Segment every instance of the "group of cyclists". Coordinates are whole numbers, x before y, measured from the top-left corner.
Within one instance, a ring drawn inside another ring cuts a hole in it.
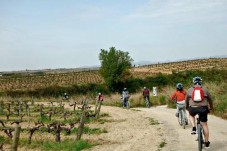
[[[193,81],[193,86],[191,87],[186,91],[184,90],[183,85],[182,83],[177,83],[176,87],[176,91],[172,94],[171,99],[176,103],[177,107],[176,115],[178,118],[179,114],[179,110],[180,108],[184,108],[184,115],[186,115],[186,110],[188,110],[189,114],[189,119],[192,126],[191,134],[193,135],[196,134],[196,129],[195,116],[199,114],[199,119],[201,123],[203,129],[205,142],[204,141],[205,146],[203,147],[208,148],[210,147],[209,134],[209,129],[207,124],[208,118],[208,114],[212,109],[213,111],[213,101],[209,92],[208,89],[202,86],[202,78],[197,76],[193,78],[192,83]],[[122,97],[121,95],[122,102],[122,106],[124,107],[128,107],[129,100],[130,96],[129,91],[125,87],[122,92]],[[150,92],[148,88],[144,87],[142,93],[144,100],[149,102],[149,108],[151,104],[150,97]],[[103,96],[100,92],[98,95],[98,101],[103,101]],[[68,94],[65,93],[64,96],[65,99],[68,99]],[[188,121],[187,116],[185,116],[186,118],[186,125],[188,125]]]
[[[128,101],[130,97],[129,90],[128,92],[127,88],[124,88],[122,92],[122,97],[121,95],[122,103],[123,107],[127,107]],[[151,103],[150,98],[150,90],[148,88],[144,87],[143,90],[142,94],[145,102],[148,101],[147,104],[148,102],[148,106],[146,107],[150,107]]]
[[[176,102],[177,108],[176,115],[178,118],[179,114],[179,110],[180,108],[184,108],[184,114],[187,115],[185,110],[188,110],[189,114],[189,119],[192,126],[191,134],[193,135],[196,134],[196,129],[195,116],[199,114],[199,119],[203,128],[205,142],[204,143],[204,147],[208,149],[210,146],[209,135],[209,131],[207,123],[208,119],[208,113],[213,110],[213,101],[209,92],[208,89],[202,86],[202,78],[198,76],[197,76],[193,78],[192,83],[193,81],[193,86],[191,87],[186,91],[184,90],[183,85],[182,83],[177,83],[176,87],[176,91],[172,94],[171,99]],[[130,96],[128,91],[125,87],[122,92],[122,101],[123,107],[127,107],[127,103],[129,99]],[[150,104],[150,92],[148,88],[144,87],[142,94],[144,98],[144,100],[148,99]],[[186,115],[186,120],[186,125],[188,125],[188,119]]]
[[[192,135],[196,134],[196,128],[195,117],[196,115],[200,116],[198,117],[201,122],[201,123],[203,130],[205,142],[204,141],[205,148],[209,148],[210,146],[209,135],[209,131],[207,123],[208,119],[208,114],[212,109],[213,111],[213,101],[209,92],[208,89],[202,86],[202,78],[197,76],[193,78],[192,83],[193,81],[193,86],[191,87],[186,91],[183,88],[183,84],[178,82],[176,86],[176,90],[173,94],[171,98],[174,102],[175,100],[177,105],[177,109],[176,116],[180,115],[179,114],[179,108],[185,107],[188,110],[189,114],[189,118],[192,125],[192,129],[191,133]],[[186,124],[188,124],[188,119],[186,119]],[[186,112],[184,108],[184,112],[186,116]]]

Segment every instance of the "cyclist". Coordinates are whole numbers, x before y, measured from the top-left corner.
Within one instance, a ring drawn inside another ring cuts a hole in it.
[[[205,141],[205,148],[209,148],[210,147],[209,136],[209,131],[207,121],[209,120],[207,119],[209,111],[212,110],[213,110],[213,101],[209,92],[207,88],[202,87],[202,78],[197,76],[193,78],[193,82],[194,86],[188,89],[186,97],[186,108],[189,112],[190,116],[190,120],[192,124],[193,128],[192,129],[191,134],[196,134],[195,119],[195,115],[198,114],[199,114],[199,119],[203,128]]]
[[[144,101],[147,97],[148,99],[149,103],[149,107],[151,103],[150,100],[150,92],[148,88],[144,87],[143,91],[142,95],[143,93]]]
[[[64,99],[67,100],[69,99],[69,97],[67,93],[65,91],[64,95]]]
[[[176,87],[176,91],[174,93],[171,98],[174,102],[175,99],[177,106],[176,118],[177,117],[179,116],[179,110],[180,108],[184,108],[183,110],[185,115],[187,115],[184,107],[186,107],[185,101],[186,93],[186,92],[183,88],[183,84],[181,83],[177,83]],[[185,116],[186,120],[186,125],[188,125],[188,121],[187,116]]]
[[[98,102],[102,102],[104,100],[104,96],[100,93],[98,93]]]
[[[128,91],[127,88],[124,88],[122,92],[122,95],[123,107],[127,107],[127,102],[130,96]]]

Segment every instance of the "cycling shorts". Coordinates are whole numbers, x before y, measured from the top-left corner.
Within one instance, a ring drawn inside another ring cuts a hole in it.
[[[209,112],[208,106],[195,107],[191,107],[190,105],[189,110],[189,114],[194,117],[195,115],[199,114],[199,118],[201,122],[207,122],[208,120],[207,116]]]

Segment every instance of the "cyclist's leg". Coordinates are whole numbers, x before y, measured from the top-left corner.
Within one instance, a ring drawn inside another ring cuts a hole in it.
[[[151,105],[150,96],[148,94],[147,98],[148,97],[149,104]]]
[[[176,104],[176,117],[180,117],[179,116],[180,105],[178,104]]]
[[[208,142],[209,140],[209,129],[207,123],[208,122],[201,122],[201,126],[202,124],[204,134],[205,142]]]
[[[206,142],[210,141],[209,140],[209,130],[207,122],[208,118],[207,120],[208,111],[208,107],[201,107],[200,118],[199,116],[201,123],[201,124],[203,128],[205,141]]]
[[[189,107],[189,118],[192,125],[192,129],[191,134],[196,134],[196,130],[195,119],[195,115],[199,113],[197,113],[197,108],[195,107]]]
[[[124,98],[123,101],[123,107],[126,107],[126,98]]]
[[[184,116],[185,120],[188,125],[188,119],[186,111],[186,106],[185,104],[183,108]]]

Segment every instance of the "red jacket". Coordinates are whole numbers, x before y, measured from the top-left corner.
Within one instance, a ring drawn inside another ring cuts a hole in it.
[[[99,95],[98,97],[98,101],[103,101],[104,99],[103,95]]]
[[[149,96],[150,92],[149,93],[149,89],[144,89],[143,92],[143,96]]]
[[[178,101],[176,102],[180,102],[184,100],[185,100],[186,92],[185,90],[181,91],[177,91],[179,90],[175,91],[171,98],[172,100],[176,99]]]

